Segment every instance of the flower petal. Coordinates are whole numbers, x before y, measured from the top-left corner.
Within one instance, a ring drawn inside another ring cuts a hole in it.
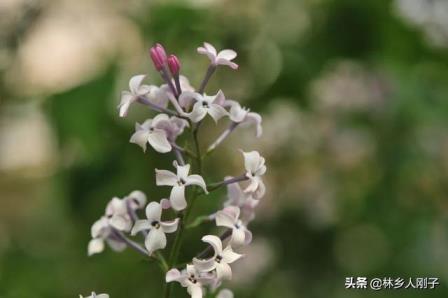
[[[257,151],[253,151],[249,152],[242,152],[244,156],[244,160],[245,166],[246,171],[253,174],[254,173],[258,170],[258,168],[260,165],[261,156],[260,155]]]
[[[221,254],[222,250],[222,242],[220,238],[214,235],[207,235],[202,237],[202,241],[207,243],[211,245],[214,249],[215,253],[215,255]]]
[[[148,204],[145,211],[146,211],[146,215],[148,220],[150,223],[154,221],[159,221],[161,220],[162,208],[160,204],[161,203],[155,202],[153,201]]]
[[[245,245],[245,235],[246,237],[245,231],[246,229],[242,227],[238,228],[234,227],[236,228],[233,228],[232,233],[231,244],[234,246],[238,247],[243,245],[244,243]]]
[[[120,215],[113,215],[109,220],[109,224],[114,228],[120,231],[128,231],[131,229],[132,225],[131,219],[126,216]]]
[[[246,115],[245,122],[246,122],[250,124],[255,124],[256,128],[256,136],[257,138],[261,136],[263,131],[261,123],[262,123],[262,118],[258,113],[250,112]]]
[[[166,273],[165,280],[166,282],[179,281],[182,277],[182,276],[181,272],[177,269],[173,268],[175,269],[171,269]]]
[[[160,222],[161,227],[164,233],[172,233],[176,231],[178,226],[179,220],[179,218],[174,219],[176,220],[170,221],[164,221]]]
[[[195,267],[198,272],[208,272],[215,269],[216,265],[214,258],[207,259],[203,259],[193,258],[193,263]]]
[[[236,58],[237,54],[234,50],[229,49],[225,49],[221,51],[220,51],[217,56],[218,59],[232,60]]]
[[[177,162],[176,161],[175,166],[177,169],[177,177],[186,181],[187,180],[190,169],[190,164],[186,164],[182,166],[177,164]]]
[[[132,135],[130,139],[130,143],[133,143],[138,145],[142,148],[145,153],[146,149],[146,145],[150,134],[148,130],[139,129]]]
[[[203,189],[205,193],[209,193],[208,192],[206,188],[206,184],[202,176],[194,174],[189,176],[185,179],[186,183],[186,185],[195,185],[199,186]]]
[[[131,93],[127,91],[123,91],[121,94],[121,100],[119,106],[118,104],[119,112],[119,116],[121,117],[125,117],[127,116],[130,105],[135,101],[135,97]]]
[[[129,87],[132,94],[136,95],[138,94],[138,90],[143,80],[146,76],[146,75],[141,74],[143,75],[136,75],[131,78],[129,82]]]
[[[191,284],[187,289],[188,293],[191,295],[191,298],[202,298],[203,296],[203,292],[202,287],[198,284]]]
[[[229,264],[234,262],[242,257],[243,257],[243,255],[236,253],[229,247],[226,247],[222,253],[221,255],[223,259],[221,260],[224,262]]]
[[[104,216],[103,216],[92,225],[91,230],[91,234],[92,238],[102,237],[106,237],[108,235],[104,235],[109,226],[108,223],[108,219]]]
[[[99,238],[95,238],[91,240],[90,241],[88,245],[88,256],[90,256],[94,254],[101,253],[104,249],[104,243],[103,239]]]
[[[170,201],[171,205],[174,210],[179,211],[184,209],[187,207],[187,203],[185,197],[185,187],[176,185],[177,186],[173,186],[170,196]]]
[[[233,292],[228,289],[222,289],[218,294],[216,297],[217,298],[234,298],[234,296]]]
[[[150,230],[151,226],[151,222],[147,220],[137,220],[134,225],[131,231],[131,235],[133,236],[140,232],[141,231],[146,230]]]
[[[193,107],[193,109],[190,114],[189,112],[187,115],[187,116],[192,122],[196,123],[202,120],[207,114],[207,109],[203,107],[203,106],[201,102],[196,102]]]
[[[163,130],[159,129],[155,129],[153,132],[149,133],[147,139],[151,146],[158,152],[163,153],[170,152],[172,148],[167,138],[166,132]]]
[[[170,171],[166,170],[162,170],[156,169],[156,185],[161,186],[172,186],[177,185],[177,181],[178,181],[177,175]]]
[[[221,118],[224,116],[228,115],[228,113],[221,105],[215,104],[212,103],[208,109],[208,113],[214,120],[216,122]]]
[[[243,191],[238,183],[232,183],[227,185],[227,194],[229,201],[230,204],[233,205],[237,205],[241,204],[244,199],[244,195]]]
[[[238,64],[235,63],[225,59],[219,58],[218,58],[215,60],[217,65],[224,65],[228,66],[233,69],[235,70],[239,68]]]
[[[223,280],[230,280],[232,277],[232,273],[231,268],[227,263],[223,262],[216,264],[216,274],[218,279]]]
[[[202,95],[196,92],[184,91],[183,91],[178,100],[181,107],[189,107],[193,102],[202,101]]]
[[[225,96],[222,90],[219,90],[215,96],[213,100],[213,103],[221,106],[225,106],[224,105],[226,101]]]
[[[234,228],[235,220],[233,217],[228,214],[222,211],[218,211],[215,218],[217,227],[218,226],[222,226],[233,229]]]
[[[133,191],[128,195],[128,199],[132,201],[131,207],[134,209],[138,209],[143,208],[146,203],[147,198],[146,197],[146,196],[142,191],[136,190],[134,191]]]
[[[155,229],[151,229],[147,236],[145,240],[145,247],[147,248],[149,255],[153,255],[152,254],[155,250],[162,249],[166,247],[167,240],[165,235],[161,229],[159,229],[153,228]]]

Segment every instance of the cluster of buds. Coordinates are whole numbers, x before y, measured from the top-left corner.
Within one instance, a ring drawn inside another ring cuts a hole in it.
[[[166,277],[165,298],[171,297],[173,282],[178,282],[193,298],[201,298],[208,292],[218,298],[232,298],[234,293],[227,289],[220,289],[222,281],[232,279],[232,264],[244,256],[238,253],[239,248],[251,244],[252,234],[247,227],[255,217],[255,209],[265,193],[265,186],[262,177],[266,173],[265,159],[256,151],[245,152],[241,150],[243,162],[239,175],[225,177],[221,182],[209,183],[202,170],[202,163],[236,128],[251,125],[255,126],[257,138],[262,135],[261,116],[241,106],[238,102],[226,98],[222,91],[218,90],[215,95],[205,95],[205,89],[209,80],[220,64],[235,69],[239,67],[232,60],[236,58],[236,52],[228,49],[218,52],[211,44],[205,43],[203,47],[198,47],[198,53],[206,55],[209,59],[210,63],[203,80],[198,90],[192,87],[187,78],[180,74],[181,64],[176,55],[168,55],[162,45],[157,44],[150,49],[150,56],[154,65],[164,82],[161,86],[143,84],[146,75],[137,75],[131,78],[128,91],[123,91],[120,103],[118,107],[120,117],[125,117],[133,104],[138,103],[149,108],[157,113],[153,118],[145,120],[142,124],[136,123],[135,131],[130,138],[130,142],[138,145],[146,152],[148,144],[158,153],[173,153],[175,171],[155,168],[156,186],[166,186],[171,188],[169,197],[147,203],[147,196],[142,191],[134,191],[123,198],[113,198],[108,204],[104,214],[91,228],[92,239],[88,246],[88,255],[103,252],[106,242],[115,252],[130,248],[141,254],[158,262]],[[178,262],[178,256],[182,248],[183,234],[186,229],[192,229],[203,224],[209,224],[225,229],[220,235],[204,235],[201,240],[206,244],[206,248],[191,258],[189,262]],[[202,197],[223,187],[227,187],[227,198],[215,213],[189,219],[194,203],[199,202]],[[202,152],[198,132],[201,124],[208,115],[216,122],[224,118],[229,118],[229,125],[207,148],[206,152]],[[191,139],[184,144],[178,143],[178,137],[187,131],[191,131]],[[170,249],[170,253],[165,256],[163,250],[168,246],[169,238],[168,234],[175,234]],[[137,233],[143,237],[143,244],[136,240]],[[141,219],[138,214],[145,208],[145,218]]]

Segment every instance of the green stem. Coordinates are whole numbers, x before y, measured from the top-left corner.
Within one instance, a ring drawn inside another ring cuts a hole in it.
[[[177,262],[178,257],[182,244],[185,227],[186,221],[187,223],[195,202],[197,198],[200,193],[199,187],[195,187],[192,197],[186,210],[183,211],[179,216],[180,219],[178,228],[171,251],[168,263],[169,268],[173,267]],[[202,175],[202,157],[200,151],[198,136],[198,130],[200,126],[201,122],[200,121],[192,131],[194,144],[196,152],[195,157],[197,165],[197,171],[199,175]],[[164,298],[170,298],[172,291],[173,283],[167,283],[165,287],[165,291]]]

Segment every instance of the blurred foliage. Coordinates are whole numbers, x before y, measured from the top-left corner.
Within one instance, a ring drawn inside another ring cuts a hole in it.
[[[264,116],[265,135],[259,146],[256,140],[248,143],[244,134],[233,135],[233,143],[255,144],[267,157],[269,195],[252,227],[255,239],[264,239],[272,255],[266,266],[247,283],[230,283],[237,297],[307,297],[410,297],[448,297],[448,269],[447,196],[448,174],[447,96],[448,54],[446,47],[432,45],[419,27],[407,22],[397,12],[395,1],[360,0],[251,0],[247,1],[132,1],[127,8],[112,0],[107,10],[114,10],[134,26],[145,47],[157,40],[184,59],[185,71],[197,86],[206,67],[205,58],[192,54],[202,41],[208,41],[220,48],[234,48],[238,53],[239,72],[221,68],[209,87],[209,93],[221,86],[228,97],[240,100]],[[169,194],[166,188],[155,188],[153,168],[169,168],[171,157],[149,150],[145,155],[137,146],[127,143],[135,121],[142,122],[149,112],[133,109],[129,120],[118,119],[115,107],[129,75],[147,70],[150,62],[122,63],[123,56],[107,57],[107,66],[89,79],[67,89],[26,95],[13,81],[21,81],[20,77],[10,78],[11,62],[20,52],[21,45],[54,4],[50,1],[40,1],[40,7],[18,7],[20,23],[7,27],[9,34],[2,35],[0,121],[7,130],[7,120],[17,115],[9,108],[20,102],[35,104],[43,111],[54,135],[56,152],[48,166],[32,170],[47,173],[28,177],[29,169],[3,171],[0,177],[0,297],[11,298],[34,297],[73,297],[94,291],[110,293],[111,297],[160,297],[162,276],[157,269],[131,251],[118,254],[109,251],[91,258],[86,256],[90,225],[101,215],[108,200],[114,196],[123,196],[135,189],[141,189],[154,201]],[[347,276],[390,277],[440,277],[441,286],[434,290],[344,290],[344,283]],[[234,145],[218,151],[207,166],[210,182],[239,171],[241,162]],[[200,236],[208,230],[202,227],[189,235],[192,244],[183,251],[182,259],[187,260],[202,247]],[[221,192],[206,199],[194,212],[199,215],[212,211],[225,194]],[[176,297],[186,297],[185,291],[176,286]],[[214,136],[204,134],[204,144]],[[262,254],[254,262],[265,262]],[[129,56],[145,57],[141,52]]]

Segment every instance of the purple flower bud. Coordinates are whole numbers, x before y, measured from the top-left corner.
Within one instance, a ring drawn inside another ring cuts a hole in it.
[[[158,43],[150,49],[150,56],[156,69],[159,71],[163,69],[164,65],[165,64],[167,60],[167,56],[164,47],[160,44]]]
[[[181,65],[179,59],[174,55],[170,55],[168,58],[168,64],[170,71],[173,76],[179,74],[179,72]]]

